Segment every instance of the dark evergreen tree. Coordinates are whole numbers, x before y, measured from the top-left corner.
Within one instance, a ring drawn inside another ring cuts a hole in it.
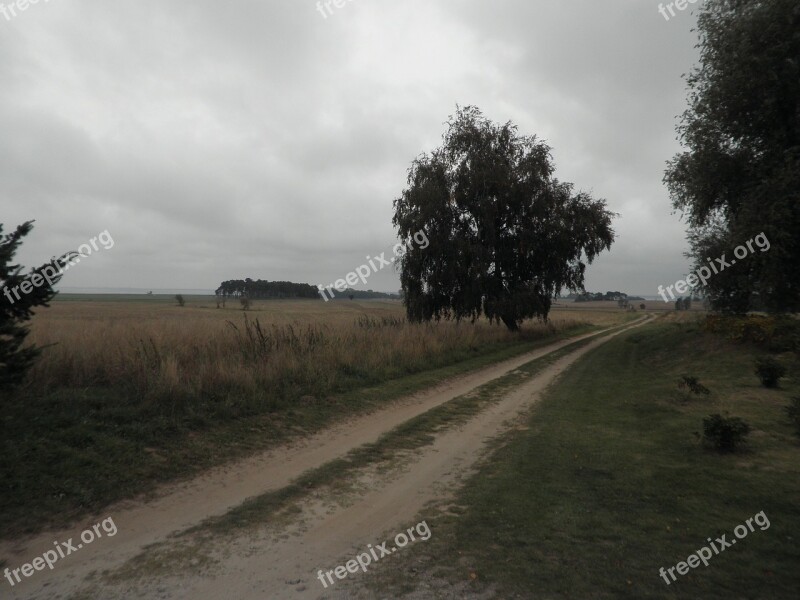
[[[33,316],[35,307],[46,307],[56,294],[52,286],[60,280],[64,269],[76,254],[71,252],[24,275],[22,266],[13,263],[14,257],[25,236],[29,234],[33,227],[33,220],[20,225],[13,233],[2,235],[4,225],[0,224],[0,300],[0,391],[6,392],[21,382],[27,372],[41,352],[39,348],[24,344],[30,330],[26,323]]]

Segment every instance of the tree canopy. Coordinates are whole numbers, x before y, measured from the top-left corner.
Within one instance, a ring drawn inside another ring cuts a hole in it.
[[[408,172],[408,186],[395,201],[394,221],[400,240],[408,248],[400,260],[402,290],[409,320],[417,321],[447,318],[474,320],[483,314],[493,321],[502,321],[510,330],[517,330],[523,318],[547,318],[552,300],[564,288],[582,291],[586,264],[613,243],[612,216],[603,202],[584,192],[574,193],[572,184],[556,180],[549,147],[534,136],[521,136],[513,123],[494,124],[475,107],[465,107],[449,118],[441,147],[414,160]],[[424,249],[412,243],[413,236],[422,230],[431,243]]]
[[[699,15],[700,64],[687,78],[690,104],[677,129],[679,138],[687,150],[670,161],[665,178],[675,208],[683,212],[690,228],[691,255],[697,267],[745,242],[763,232],[772,244],[769,252],[756,253],[711,279],[702,287],[715,309],[731,312],[745,312],[757,302],[772,311],[796,311],[800,306],[800,120],[800,4],[795,0],[707,0]]]

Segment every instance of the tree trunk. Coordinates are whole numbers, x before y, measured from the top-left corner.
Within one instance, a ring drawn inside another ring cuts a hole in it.
[[[501,316],[501,320],[507,327],[510,331],[514,332],[518,332],[520,329],[518,323],[516,319],[508,316]]]

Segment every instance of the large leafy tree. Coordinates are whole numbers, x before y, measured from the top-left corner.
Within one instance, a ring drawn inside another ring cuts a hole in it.
[[[800,128],[800,4],[795,0],[707,0],[698,18],[700,65],[687,77],[690,104],[678,127],[679,138],[687,150],[671,160],[665,177],[675,208],[685,213],[690,230],[691,253],[697,267],[727,252],[764,232],[772,245],[768,252],[757,252],[710,279],[704,289],[714,308],[728,312],[745,312],[756,302],[773,311],[796,311],[800,306]]]
[[[22,240],[33,229],[33,222],[27,222],[18,227],[13,233],[2,235],[3,227],[0,223],[0,392],[5,392],[21,382],[25,374],[40,353],[40,349],[32,345],[24,346],[29,330],[25,323],[31,319],[34,307],[47,306],[56,293],[51,286],[60,280],[64,270],[76,253],[67,254],[49,264],[34,269],[28,274],[24,274],[21,266],[12,262]],[[26,283],[22,292],[19,287]]]
[[[586,264],[613,243],[612,214],[606,210],[604,201],[593,199],[588,193],[573,193],[573,185],[555,180],[549,147],[532,136],[521,136],[513,123],[494,124],[475,107],[464,107],[449,119],[441,147],[414,160],[408,174],[408,187],[395,202],[394,223],[407,250],[400,260],[402,289],[409,319],[419,321],[444,318],[475,319],[483,314],[493,321],[502,321],[510,330],[517,330],[523,318],[547,318],[553,298],[564,288],[582,290]],[[430,241],[426,247],[414,242],[420,232]]]

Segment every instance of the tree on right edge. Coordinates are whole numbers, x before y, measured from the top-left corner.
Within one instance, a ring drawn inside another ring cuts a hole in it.
[[[449,119],[441,147],[414,160],[408,172],[408,187],[395,202],[394,224],[406,251],[399,260],[403,295],[409,321],[488,317],[493,322],[502,321],[511,331],[517,331],[523,319],[535,317],[546,320],[553,300],[564,288],[574,291],[583,290],[585,265],[613,244],[612,213],[606,210],[605,203],[584,192],[574,193],[572,184],[555,180],[549,147],[532,136],[519,135],[515,124],[494,124],[475,107],[464,107]],[[424,248],[413,245],[413,235],[423,230],[430,243]]]
[[[675,208],[685,214],[689,227],[689,241],[696,268],[726,253],[763,232],[771,244],[770,252],[752,254],[711,278],[702,289],[714,309],[731,313],[743,313],[758,306],[774,312],[798,311],[800,304],[800,4],[796,0],[707,0],[698,18],[700,66],[688,76],[689,106],[678,127],[679,139],[688,150],[671,160],[665,178]]]

